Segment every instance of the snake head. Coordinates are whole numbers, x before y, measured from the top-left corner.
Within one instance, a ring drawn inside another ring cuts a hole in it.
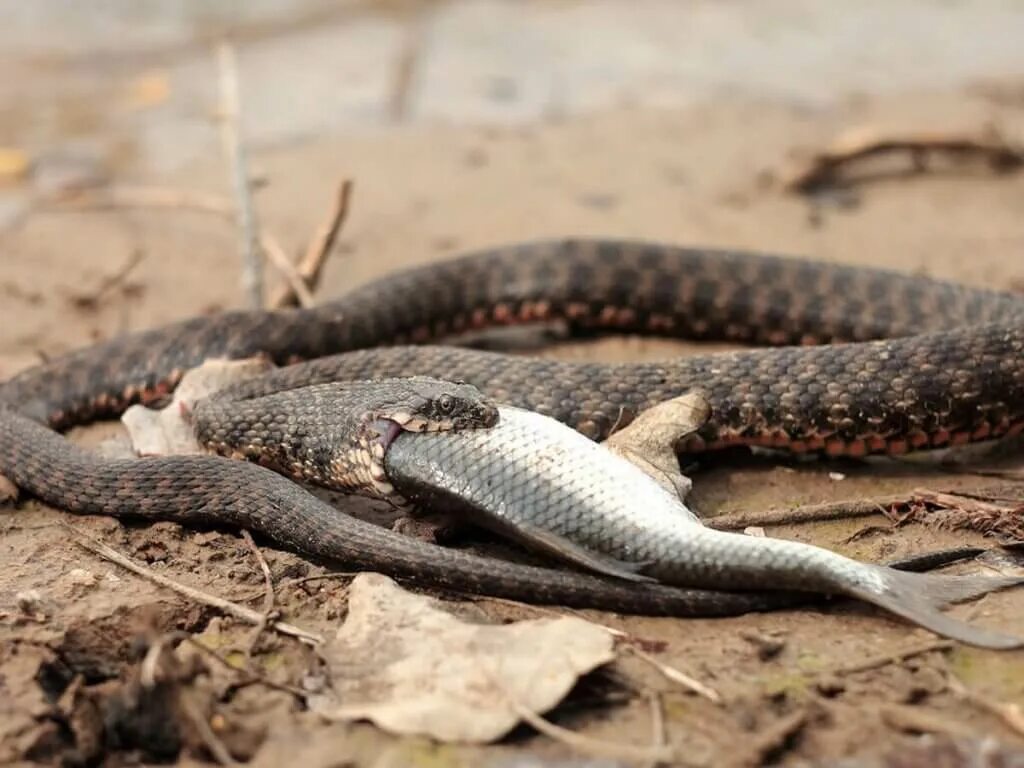
[[[378,400],[367,416],[367,422],[373,436],[359,460],[368,465],[369,486],[381,496],[390,497],[393,493],[393,488],[387,478],[383,459],[392,442],[403,432],[429,432],[454,431],[492,427],[498,422],[499,414],[497,406],[472,385],[424,377],[377,381],[374,397],[380,397],[387,393],[386,399]]]
[[[398,398],[376,410],[376,417],[393,422],[404,431],[418,432],[439,431],[454,431],[492,427],[498,422],[498,408],[474,386],[460,382],[451,382],[425,377],[405,379]]]

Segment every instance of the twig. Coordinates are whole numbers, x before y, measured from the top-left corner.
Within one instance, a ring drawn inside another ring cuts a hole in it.
[[[765,765],[773,765],[778,764],[776,758],[806,725],[809,718],[808,710],[804,709],[783,717],[753,737],[751,747],[739,758],[734,761],[730,761],[727,765],[743,768]]]
[[[200,652],[214,659],[224,667],[237,674],[244,674],[246,677],[232,684],[235,688],[255,684],[259,684],[294,695],[298,698],[305,700],[308,692],[294,686],[276,682],[251,670],[237,667],[221,654],[205,645],[192,636],[188,635],[182,639]]]
[[[674,750],[664,745],[640,746],[602,740],[589,737],[554,724],[540,716],[511,697],[507,691],[503,691],[508,699],[510,705],[521,719],[539,732],[576,750],[592,756],[616,760],[643,761],[658,763],[671,761],[675,756]]]
[[[938,713],[926,710],[916,706],[893,704],[888,704],[880,709],[881,719],[889,726],[899,731],[911,733],[933,733],[955,738],[968,738],[974,734],[974,729],[958,721],[947,718]]]
[[[237,618],[258,626],[264,619],[263,614],[228,600],[176,582],[167,577],[148,570],[110,547],[87,536],[68,525],[63,524],[78,545],[142,577],[173,590],[182,595],[196,602],[211,606]],[[313,645],[323,644],[324,640],[322,636],[281,621],[274,621],[270,626],[282,634],[292,636]]]
[[[885,136],[873,131],[861,131],[840,136],[831,146],[813,156],[805,166],[786,174],[782,180],[783,187],[790,192],[806,193],[836,182],[842,171],[857,162],[873,156],[900,152],[909,153],[917,168],[923,169],[927,154],[944,154],[955,158],[976,157],[986,160],[992,169],[998,172],[1004,172],[1020,167],[1024,162],[1024,152],[1010,144],[996,133],[979,137],[949,133],[934,133],[924,132]]]
[[[145,258],[145,252],[136,248],[125,263],[114,273],[104,278],[96,289],[88,293],[77,294],[71,297],[73,304],[80,309],[94,309],[108,292],[120,285]]]
[[[956,643],[948,640],[927,642],[898,652],[874,656],[860,662],[831,670],[828,673],[835,676],[849,675],[880,668],[901,662],[914,657],[928,653],[946,651],[956,647]]]
[[[907,495],[897,496],[888,496],[799,506],[788,509],[730,513],[707,518],[703,522],[709,527],[721,530],[737,530],[752,526],[761,527],[828,520],[846,519],[884,514],[890,506],[908,503],[909,499]]]
[[[299,585],[318,580],[339,580],[347,578],[351,579],[358,575],[358,572],[331,572],[331,573],[312,575],[288,580],[285,584],[292,585]]]
[[[274,612],[275,596],[272,575],[269,567],[262,553],[259,549],[248,530],[243,529],[241,533],[243,538],[255,557],[263,574],[265,587],[264,602],[261,622],[257,624],[246,648],[246,656],[251,658],[252,651],[269,622],[274,618]]]
[[[347,218],[350,206],[353,183],[349,178],[341,182],[331,210],[325,221],[319,228],[309,244],[305,253],[296,266],[298,274],[310,292],[314,291],[327,258],[331,251],[338,235]],[[295,305],[298,297],[289,286],[284,286],[269,302],[270,308],[281,308]]]
[[[236,202],[236,213],[241,235],[242,281],[252,307],[259,310],[263,305],[263,271],[258,244],[256,220],[252,200],[250,177],[248,172],[245,150],[240,137],[240,100],[236,56],[234,48],[229,42],[221,42],[217,48],[220,90],[219,118],[225,155],[231,168],[231,175]]]
[[[1024,710],[1018,703],[1005,703],[992,700],[967,688],[959,679],[950,673],[947,676],[950,689],[956,696],[987,712],[996,716],[1008,727],[1018,735],[1024,737]]]
[[[228,199],[208,193],[170,188],[138,186],[118,186],[97,190],[89,190],[70,196],[60,196],[41,206],[41,210],[53,210],[58,212],[69,209],[74,210],[116,209],[130,208],[187,210],[216,215],[230,220],[235,218],[235,207]],[[260,250],[281,273],[288,282],[289,288],[283,292],[303,306],[312,306],[315,302],[306,278],[300,273],[299,269],[286,254],[276,237],[265,230],[257,233]],[[318,272],[311,277],[315,284]],[[271,303],[272,308],[284,305]],[[280,294],[274,302],[282,301]]]
[[[404,120],[407,116],[410,98],[413,88],[416,72],[422,53],[425,25],[427,17],[426,6],[421,6],[421,10],[414,12],[406,30],[402,46],[398,53],[388,101],[390,118],[396,123]]]
[[[624,645],[623,647],[658,670],[665,678],[682,686],[688,690],[706,698],[716,704],[722,704],[722,697],[717,691],[674,667],[665,664],[646,652],[634,646]]]
[[[263,235],[260,239],[261,248],[273,266],[284,276],[293,295],[302,307],[310,307],[314,305],[315,301],[314,297],[295,264],[290,260],[278,242],[268,235]],[[278,308],[277,304],[272,304],[271,308]]]
[[[134,208],[179,209],[189,210],[231,218],[235,215],[234,208],[230,201],[220,196],[198,191],[159,187],[122,185],[117,185],[95,190],[79,191],[72,195],[61,195],[39,203],[39,209],[55,211]]]
[[[237,764],[216,734],[192,697],[192,693],[188,687],[180,685],[176,689],[178,705],[182,713],[194,727],[198,736],[219,764],[233,766]],[[169,645],[177,640],[190,639],[184,632],[171,632],[160,637],[150,645],[139,669],[139,684],[142,688],[152,690],[157,684],[161,657],[169,651]]]
[[[668,747],[667,735],[665,725],[663,702],[660,694],[652,691],[648,695],[651,712],[652,738],[652,745],[656,747]],[[658,760],[653,760],[647,765],[651,768],[656,768],[663,763]]]
[[[235,766],[240,765],[233,758],[226,747],[217,735],[195,701],[191,689],[184,687],[179,690],[178,704],[182,712],[191,722],[204,745],[219,764],[229,766]]]

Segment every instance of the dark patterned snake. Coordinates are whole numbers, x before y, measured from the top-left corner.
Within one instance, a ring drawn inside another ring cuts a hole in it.
[[[487,559],[410,539],[339,513],[297,485],[259,466],[211,456],[112,461],[75,447],[53,430],[119,414],[132,402],[158,402],[174,388],[184,371],[208,358],[264,355],[281,364],[309,360],[273,374],[278,387],[425,374],[470,382],[492,399],[550,415],[597,439],[649,406],[700,386],[711,400],[712,420],[684,449],[697,450],[742,444],[838,454],[899,453],[1015,434],[1024,429],[1024,300],[1016,296],[887,272],[750,254],[704,251],[628,242],[566,241],[525,245],[473,255],[385,277],[315,309],[280,312],[230,312],[123,337],[49,361],[0,385],[0,473],[49,503],[74,512],[150,517],[246,527],[301,551],[456,591],[646,613],[721,615],[777,607],[794,599],[787,594],[717,592],[632,583]],[[785,346],[636,364],[573,363],[482,352],[458,347],[400,346],[487,326],[564,320],[572,327]]]

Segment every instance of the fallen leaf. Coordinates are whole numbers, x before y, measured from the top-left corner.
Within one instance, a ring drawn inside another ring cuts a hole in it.
[[[676,447],[680,441],[696,432],[710,417],[710,406],[703,393],[695,391],[660,403],[642,412],[628,425],[610,435],[603,444],[606,448],[642,469],[666,489],[684,501],[692,487],[691,481],[680,473]]]
[[[262,357],[243,360],[210,360],[184,374],[169,405],[158,411],[138,404],[127,409],[121,420],[128,432],[135,452],[140,455],[200,454],[204,452],[196,442],[192,427],[186,415],[196,401],[241,380],[251,378],[267,371],[273,365]]]
[[[310,696],[310,707],[329,720],[367,719],[393,733],[425,735],[444,742],[488,743],[502,737],[518,724],[523,709],[539,714],[553,708],[569,692],[580,676],[614,659],[613,638],[606,630],[577,617],[542,618],[501,625],[470,624],[439,608],[436,600],[407,592],[379,573],[359,574],[350,585],[348,617],[322,651],[331,671],[331,689],[323,695]]]

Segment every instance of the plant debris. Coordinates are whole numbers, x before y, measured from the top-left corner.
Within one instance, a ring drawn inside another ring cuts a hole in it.
[[[603,628],[576,617],[542,618],[498,625],[468,623],[439,608],[436,600],[407,592],[382,574],[359,574],[350,586],[348,616],[338,632],[322,649],[331,674],[331,691],[310,698],[310,707],[328,719],[345,720],[368,719],[392,733],[425,735],[444,742],[488,743],[504,736],[521,721],[524,710],[538,715],[558,705],[582,675],[615,659],[613,637]]]

